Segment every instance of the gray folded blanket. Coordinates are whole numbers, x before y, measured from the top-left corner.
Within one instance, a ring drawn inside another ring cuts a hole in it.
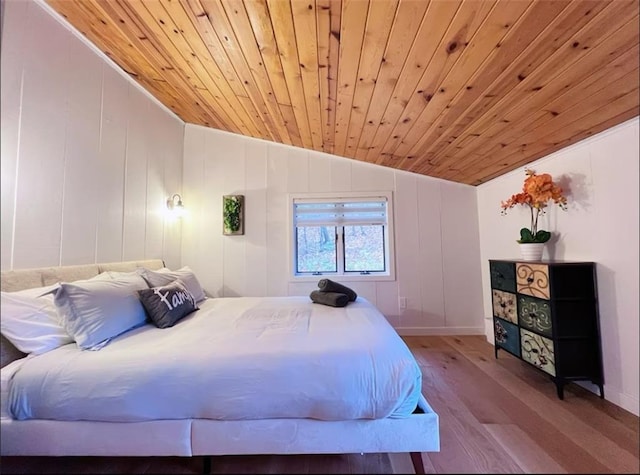
[[[321,279],[318,283],[318,287],[325,292],[336,292],[341,293],[347,295],[350,301],[355,301],[357,298],[357,293],[348,287],[341,284],[333,281],[329,279]]]
[[[346,306],[349,302],[349,298],[346,294],[334,292],[326,292],[318,290],[313,290],[310,295],[310,299],[315,303],[336,307],[342,307]]]

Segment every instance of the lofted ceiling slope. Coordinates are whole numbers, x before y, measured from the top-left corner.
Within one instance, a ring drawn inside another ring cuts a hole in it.
[[[472,185],[479,184],[638,115],[639,107],[639,0],[261,0],[46,0],[48,4],[160,101],[187,122]]]

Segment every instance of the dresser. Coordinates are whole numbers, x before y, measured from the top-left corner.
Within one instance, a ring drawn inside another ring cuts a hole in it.
[[[548,374],[556,385],[558,397],[563,400],[563,386],[570,381],[588,380],[599,387],[600,397],[604,398],[604,384],[598,310],[596,272],[594,262],[567,262],[563,261],[535,262],[512,260],[489,260],[490,272],[496,359],[500,350],[504,350]]]

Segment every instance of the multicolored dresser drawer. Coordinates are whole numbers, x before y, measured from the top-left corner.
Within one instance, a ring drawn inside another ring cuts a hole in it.
[[[554,376],[556,375],[555,366],[555,355],[553,341],[547,338],[524,329],[520,329],[520,334],[521,353],[522,359],[532,364],[542,370]]]
[[[499,317],[513,323],[518,323],[516,300],[516,294],[498,290],[492,290],[493,317]]]
[[[552,337],[552,322],[551,307],[549,301],[530,297],[521,294],[518,298],[518,321],[521,327],[541,334],[550,338]]]
[[[499,318],[494,318],[494,324],[495,344],[506,350],[516,356],[520,357],[520,337],[518,327],[515,325]]]
[[[492,261],[490,264],[491,285],[492,289],[499,289],[508,292],[515,293],[516,289],[515,271],[515,267],[513,263],[496,261]]]

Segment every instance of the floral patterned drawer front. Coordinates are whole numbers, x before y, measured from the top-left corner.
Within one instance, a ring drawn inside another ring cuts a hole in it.
[[[552,340],[520,328],[521,358],[553,376],[556,376],[555,367],[555,361],[553,344]]]
[[[494,318],[494,330],[495,344],[500,347],[517,356],[520,357],[520,347],[518,327],[508,322],[502,320],[498,318]]]
[[[518,314],[519,324],[523,327],[552,338],[552,329],[551,308],[548,301],[540,299],[533,298],[526,296],[518,296]]]
[[[492,290],[493,312],[494,316],[499,317],[513,323],[517,323],[516,302],[516,295],[514,294],[498,290]]]
[[[516,273],[517,293],[526,294],[535,297],[550,300],[548,266],[543,264],[516,263]]]

